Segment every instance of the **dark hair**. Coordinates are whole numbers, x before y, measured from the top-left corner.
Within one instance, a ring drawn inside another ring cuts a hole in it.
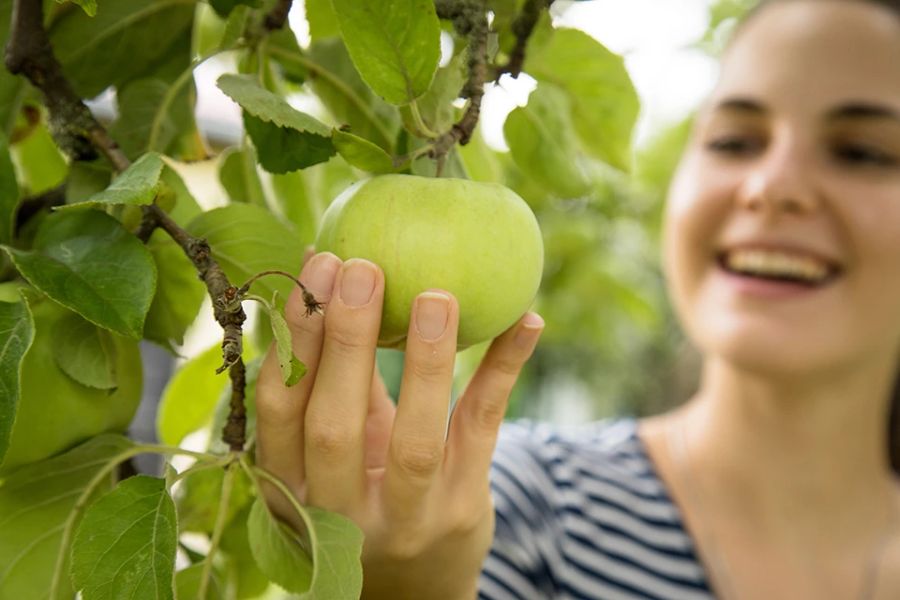
[[[891,397],[888,424],[888,452],[891,466],[895,473],[900,474],[900,364],[898,366]],[[900,20],[900,0],[841,0],[848,1],[864,2],[884,8],[893,12]],[[764,7],[779,2],[794,1],[792,0],[762,0],[748,13],[743,22],[744,24]]]

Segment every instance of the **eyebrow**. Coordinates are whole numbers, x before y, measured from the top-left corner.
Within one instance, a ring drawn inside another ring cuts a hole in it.
[[[888,119],[900,122],[900,114],[894,109],[883,105],[866,102],[849,102],[838,107],[828,112],[827,116],[827,120],[831,121],[842,120],[857,120]]]
[[[757,115],[763,116],[769,112],[768,108],[759,102],[750,98],[738,97],[726,99],[716,104],[713,108],[713,112],[733,112]]]
[[[849,101],[829,111],[826,115],[826,120],[831,121],[887,119],[900,123],[900,112],[888,106],[864,101]],[[713,108],[714,113],[720,111],[741,113],[750,115],[761,116],[767,115],[770,111],[765,105],[753,99],[744,97],[735,97],[726,99],[716,104]]]

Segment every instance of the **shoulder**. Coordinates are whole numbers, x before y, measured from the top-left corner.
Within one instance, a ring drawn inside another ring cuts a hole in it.
[[[573,427],[563,427],[525,421],[509,422],[502,427],[490,476],[497,518],[494,545],[486,564],[484,582],[489,587],[502,580],[508,588],[525,572],[544,595],[522,594],[496,597],[556,597],[559,592],[579,598],[603,597],[708,599],[701,568],[693,552],[691,540],[683,528],[680,517],[640,439],[636,419],[618,417]]]

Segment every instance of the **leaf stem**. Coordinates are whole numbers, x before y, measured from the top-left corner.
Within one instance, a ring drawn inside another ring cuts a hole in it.
[[[286,498],[302,521],[306,529],[310,548],[313,549],[317,547],[317,538],[312,520],[307,512],[287,487],[280,479],[261,468],[250,464],[246,454],[240,456],[239,461],[253,483],[260,499],[264,499],[264,492],[259,480],[263,479],[272,485]],[[266,507],[268,511],[268,505]]]
[[[425,122],[419,109],[417,101],[413,100],[408,106],[416,128],[418,132],[424,137],[432,139],[439,137],[439,134],[433,131]]]
[[[163,98],[154,115],[146,148],[147,151],[155,151],[164,152],[166,148],[157,148],[163,118],[176,95],[186,83],[193,73],[196,68],[211,58],[225,51],[229,51],[239,48],[239,44],[229,48],[221,49],[216,49],[194,60],[178,77],[168,88]]]
[[[171,483],[174,484],[198,472],[214,468],[226,467],[237,460],[236,453],[229,453],[229,454],[218,459],[212,462],[204,463],[197,463],[175,475],[172,479]]]
[[[207,591],[212,573],[213,558],[217,550],[225,527],[229,504],[231,497],[237,465],[233,462],[232,455],[231,462],[227,465],[223,481],[221,495],[209,550],[203,562],[203,568],[197,597],[201,600],[206,598]]]

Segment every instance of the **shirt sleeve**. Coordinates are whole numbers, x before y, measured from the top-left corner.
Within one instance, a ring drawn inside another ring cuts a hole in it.
[[[502,426],[491,468],[491,488],[495,509],[495,532],[492,545],[484,563],[479,582],[479,600],[532,600],[555,597],[557,590],[555,570],[562,563],[558,546],[560,529],[556,520],[557,489],[539,452],[541,445],[536,436],[535,426],[525,422],[506,423]]]

